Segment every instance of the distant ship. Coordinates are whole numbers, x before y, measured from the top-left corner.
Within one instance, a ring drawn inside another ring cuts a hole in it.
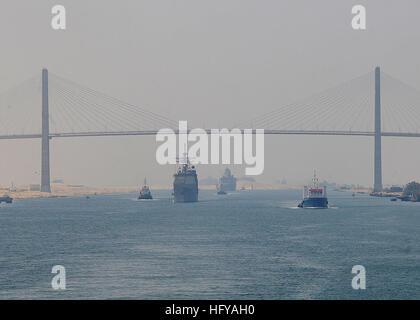
[[[177,171],[174,175],[173,190],[174,202],[198,202],[198,181],[195,166],[190,164],[187,154],[184,154],[185,160],[183,164],[178,167]]]
[[[5,196],[0,197],[0,203],[3,202],[8,203],[12,203],[13,199],[14,198],[12,198],[7,195],[3,195]]]
[[[236,191],[236,179],[231,173],[230,169],[226,168],[223,176],[219,179],[219,183],[217,188],[218,190],[218,194],[226,194],[226,192],[235,191]]]
[[[153,199],[151,193],[149,186],[147,186],[147,182],[145,177],[144,182],[144,184],[140,192],[138,199]]]
[[[328,208],[328,201],[326,191],[326,185],[321,188],[319,186],[318,179],[314,171],[313,184],[311,188],[308,188],[306,185],[304,188],[303,195],[303,199],[297,207],[304,208]]]

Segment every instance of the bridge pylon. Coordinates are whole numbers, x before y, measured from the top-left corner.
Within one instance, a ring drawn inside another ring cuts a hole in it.
[[[380,83],[380,68],[376,66],[375,71],[375,125],[374,148],[374,192],[380,192],[383,190],[382,179],[382,168],[381,145],[381,140],[382,136],[381,127],[381,106]]]
[[[43,68],[42,73],[42,120],[41,153],[41,192],[51,192],[50,183],[50,164],[49,141],[49,116],[48,81],[48,70]]]

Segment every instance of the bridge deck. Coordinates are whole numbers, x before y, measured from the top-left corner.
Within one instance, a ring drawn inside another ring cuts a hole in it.
[[[374,132],[352,131],[309,131],[287,130],[265,130],[263,134],[270,135],[319,135],[342,136],[374,136]],[[54,133],[50,133],[50,138],[74,137],[117,136],[144,135],[156,135],[158,131],[154,130],[148,131],[127,131],[105,132],[82,132]],[[13,139],[28,139],[41,138],[41,134],[23,134],[19,135],[1,135],[0,140]],[[420,137],[420,133],[389,132],[382,132],[382,136],[387,137]],[[208,134],[212,133],[210,129],[205,130]],[[177,130],[173,131],[178,134]],[[255,130],[253,130],[254,134]]]

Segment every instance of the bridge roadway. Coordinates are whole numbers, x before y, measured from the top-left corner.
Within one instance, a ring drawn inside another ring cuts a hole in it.
[[[320,135],[343,136],[374,136],[375,132],[355,131],[328,131],[306,130],[265,130],[263,134],[278,135]],[[158,131],[154,130],[145,130],[141,131],[126,131],[104,132],[78,132],[56,133],[50,133],[49,138],[74,137],[84,137],[107,136],[119,136],[142,135],[156,135]],[[0,140],[13,139],[30,139],[41,138],[41,134],[15,134],[13,135],[0,135]],[[420,133],[392,132],[383,132],[380,134],[384,137],[420,137]],[[204,130],[209,134],[211,133],[211,129]],[[177,135],[179,130],[174,130]],[[252,133],[256,133],[254,129]]]

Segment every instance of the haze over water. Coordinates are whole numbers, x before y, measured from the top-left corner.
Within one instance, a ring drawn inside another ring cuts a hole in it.
[[[33,75],[41,81],[41,69],[47,67],[50,73],[174,120],[187,120],[192,128],[228,128],[302,100],[380,67],[385,72],[416,88],[420,88],[420,68],[419,21],[420,1],[365,1],[367,12],[367,30],[356,31],[351,28],[353,0],[293,1],[254,0],[172,1],[133,0],[119,1],[82,0],[62,1],[67,13],[67,30],[51,29],[51,9],[56,1],[1,0],[0,25],[3,52],[0,61],[0,94],[7,92]],[[155,160],[156,144],[154,137],[125,136],[57,139],[51,139],[51,179],[63,179],[66,183],[93,186],[136,186],[146,175],[152,185],[170,185],[174,167],[158,165]],[[304,185],[315,167],[328,182],[372,186],[373,140],[368,137],[314,136],[290,136],[266,136],[264,174],[258,177],[258,182],[273,184],[284,178],[292,185]],[[17,186],[39,183],[41,148],[39,139],[0,141],[3,152],[0,161],[0,184],[9,186],[12,182]],[[417,169],[420,156],[420,139],[383,137],[383,183],[403,185],[412,180],[420,180]],[[15,102],[16,113],[7,118],[10,103],[3,104],[1,123],[2,134],[23,133],[41,124],[41,99],[25,93],[25,104]],[[224,170],[218,166],[200,166],[200,177],[218,177]],[[51,123],[51,130],[56,126],[59,131],[78,131],[81,121],[70,121],[71,128],[64,126],[66,117],[62,117],[64,123]],[[351,129],[365,130],[374,124],[365,117],[359,117]],[[401,100],[393,106],[390,119],[402,117]],[[70,105],[66,112],[75,112],[83,106],[79,101]],[[239,177],[245,173],[242,167],[233,167],[233,174]],[[384,105],[387,95],[395,92],[382,87]],[[57,106],[52,99],[50,105],[52,117]],[[96,130],[97,121],[92,121],[87,129]],[[337,125],[336,130],[349,130],[348,126]],[[85,113],[96,112],[92,105]],[[53,85],[49,91],[52,96],[56,90]],[[407,125],[395,130],[408,130]],[[373,103],[366,107],[373,112]],[[337,110],[330,117],[342,114]],[[412,118],[403,116],[409,123]]]
[[[12,205],[0,205],[0,299],[44,298],[61,299],[132,298],[149,299],[420,299],[419,203],[392,202],[388,199],[357,195],[354,200],[350,194],[329,192],[329,200],[333,208],[322,210],[305,210],[295,208],[301,196],[301,191],[255,191],[236,192],[220,198],[214,191],[200,191],[200,202],[187,204],[172,204],[169,199],[169,191],[153,191],[155,201],[136,201],[136,194],[104,195],[90,197],[16,200]],[[51,267],[58,264],[65,266],[67,277],[67,291],[54,291],[51,287]],[[353,290],[351,286],[351,268],[359,263],[366,268],[367,290]]]

